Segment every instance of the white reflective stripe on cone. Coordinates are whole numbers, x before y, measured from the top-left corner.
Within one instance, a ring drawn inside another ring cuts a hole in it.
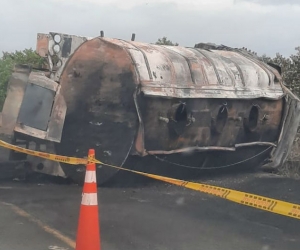
[[[96,172],[94,171],[86,171],[85,178],[85,183],[96,183]]]
[[[84,205],[98,205],[97,194],[95,193],[83,193],[82,196],[82,200],[81,204]]]

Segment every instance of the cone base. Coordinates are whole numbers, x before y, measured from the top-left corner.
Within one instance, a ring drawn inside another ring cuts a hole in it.
[[[76,245],[76,250],[101,250],[100,241],[99,217],[98,214],[98,205],[92,206],[81,205],[77,234]]]

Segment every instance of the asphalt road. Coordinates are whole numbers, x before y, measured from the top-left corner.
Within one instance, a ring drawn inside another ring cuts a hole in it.
[[[127,249],[131,250],[150,249],[157,250],[198,249],[247,250],[300,249],[300,221],[298,220],[244,206],[194,191],[159,182],[153,181],[143,186],[98,188],[102,249],[107,250]],[[13,249],[17,250],[38,249],[72,249],[76,236],[77,224],[81,198],[81,186],[49,183],[1,181],[0,186],[0,250]],[[202,178],[202,182],[236,189],[300,204],[300,182],[268,174],[252,173],[245,173],[232,176],[227,175]],[[64,237],[70,240],[60,240]]]

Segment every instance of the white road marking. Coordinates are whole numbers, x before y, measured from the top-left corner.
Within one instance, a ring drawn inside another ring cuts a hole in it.
[[[60,240],[69,246],[73,249],[75,249],[76,243],[75,241],[68,237],[64,235],[60,232],[59,231],[52,228],[46,224],[39,220],[35,218],[31,215],[25,211],[13,204],[4,202],[1,202],[2,204],[7,206],[11,208],[15,213],[25,218],[34,223],[44,230],[46,232],[52,235]],[[60,249],[63,250],[63,248]]]
[[[0,186],[0,189],[12,189],[12,187],[6,186]]]
[[[49,246],[48,249],[51,250],[69,250],[69,248],[65,248],[57,246]]]

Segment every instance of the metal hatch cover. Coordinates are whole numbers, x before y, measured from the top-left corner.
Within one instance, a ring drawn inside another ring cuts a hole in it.
[[[26,85],[24,96],[20,108],[14,131],[37,138],[56,142],[60,142],[66,113],[66,105],[64,99],[60,93],[60,85],[47,77],[43,73],[35,72],[31,72],[29,76],[28,82]]]
[[[17,122],[20,124],[44,131],[46,131],[48,127],[48,121],[51,113],[53,102],[55,95],[55,91],[33,84],[29,83],[26,88],[22,104],[21,105],[19,115]]]

